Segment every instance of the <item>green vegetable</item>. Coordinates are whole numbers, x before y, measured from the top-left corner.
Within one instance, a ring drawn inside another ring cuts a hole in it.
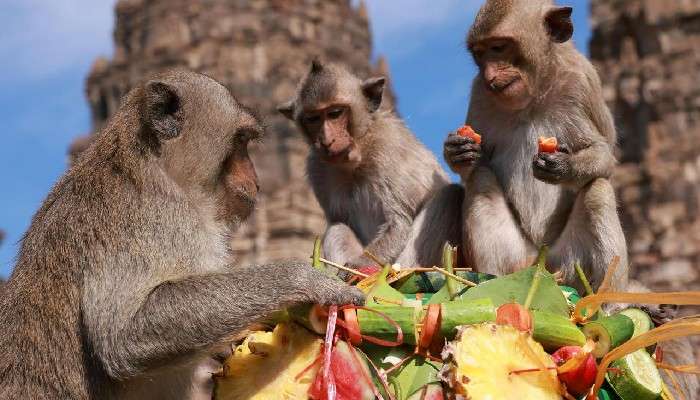
[[[463,284],[456,281],[452,278],[446,277],[446,281],[444,286],[439,291],[433,295],[428,304],[435,304],[448,302],[453,300],[466,288]],[[451,246],[449,243],[445,243],[443,250],[442,263],[442,268],[448,272],[454,274],[454,255],[456,248]]]
[[[411,274],[392,285],[402,293],[407,294],[424,293],[429,294],[438,292],[444,285],[446,281],[444,274],[437,272],[422,272]],[[495,275],[477,272],[467,271],[456,271],[455,275],[474,283],[479,284],[496,278]]]
[[[607,373],[606,377],[608,381],[622,400],[653,400],[658,399],[662,391],[662,379],[654,361],[650,355],[642,349],[640,349],[620,359],[615,361],[610,365],[611,371]]]
[[[441,323],[440,332],[442,336],[448,340],[452,340],[455,336],[457,327],[463,325],[469,325],[487,322],[492,322],[496,320],[496,309],[490,299],[479,299],[475,300],[463,300],[443,303],[441,313]]]
[[[559,315],[541,311],[531,311],[533,318],[534,325],[533,330],[533,338],[543,346],[548,351],[553,351],[565,346],[583,346],[586,341],[586,337],[580,329],[568,318]]]
[[[490,298],[496,307],[509,303],[516,302],[520,304],[524,304],[532,283],[537,267],[533,266],[511,274],[488,281],[466,291],[459,299],[464,300],[472,300],[484,298]],[[544,270],[537,290],[532,297],[531,309],[553,313],[566,317],[570,316],[569,307],[563,294],[552,275]]]
[[[597,358],[601,358],[610,351],[627,341],[631,338],[634,332],[634,323],[628,316],[621,314],[617,314],[607,317],[602,317],[594,321],[588,323],[583,326],[583,332],[587,338],[590,338],[596,342],[596,346],[592,353]]]
[[[371,308],[385,314],[400,326],[402,330],[404,343],[414,345],[416,344],[415,327],[421,310],[420,308],[385,305],[373,305]],[[391,341],[396,340],[397,335],[396,328],[380,315],[371,311],[361,310],[357,310],[357,316],[361,334],[370,336],[385,340]]]
[[[632,337],[635,337],[652,329],[654,325],[651,318],[647,313],[640,309],[634,308],[630,308],[624,310],[619,313],[630,318],[634,325],[634,331]]]
[[[383,268],[376,281],[366,294],[366,301],[365,305],[369,307],[373,307],[376,305],[386,305],[390,303],[402,304],[404,299],[403,295],[387,283],[387,277],[391,269],[391,265],[385,265]]]

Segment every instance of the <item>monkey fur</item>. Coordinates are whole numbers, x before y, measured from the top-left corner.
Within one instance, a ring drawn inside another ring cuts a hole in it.
[[[612,280],[613,290],[636,290],[628,282],[629,270],[625,237],[620,224],[614,190],[609,180],[616,164],[613,153],[616,140],[615,124],[603,98],[601,82],[593,66],[571,43],[573,28],[570,7],[556,7],[551,0],[487,0],[479,12],[467,38],[467,45],[480,71],[473,83],[471,100],[466,122],[483,136],[481,146],[471,139],[450,134],[445,142],[444,155],[451,168],[462,177],[465,188],[463,239],[468,264],[480,271],[502,275],[512,272],[534,256],[541,245],[550,245],[547,264],[563,273],[564,283],[583,290],[575,272],[574,265],[579,262],[594,288],[600,285],[614,257],[619,257],[619,263]],[[668,357],[674,365],[692,363],[691,347],[687,338],[665,343]],[[556,137],[560,145],[557,153],[538,152],[538,136]],[[694,397],[698,387],[697,377],[685,373],[682,388],[688,398]],[[666,307],[646,306],[653,317],[667,317]]]
[[[396,262],[404,266],[439,264],[442,246],[447,241],[457,244],[461,236],[458,219],[453,216],[460,213],[463,191],[459,185],[449,185],[447,176],[429,150],[421,144],[397,116],[382,106],[385,77],[374,77],[363,81],[341,66],[314,61],[309,72],[302,80],[293,99],[277,107],[279,111],[297,124],[312,147],[307,163],[307,172],[311,185],[326,216],[328,227],[324,236],[323,251],[328,259],[354,267],[376,264],[362,253],[367,250],[385,262]]]
[[[159,75],[133,89],[123,100],[123,105],[76,164],[58,181],[34,217],[23,239],[17,263],[0,300],[0,399],[177,399],[197,397],[195,383],[199,364],[207,361],[218,346],[280,308],[297,303],[346,304],[363,302],[362,293],[301,263],[286,263],[258,266],[234,266],[227,243],[232,231],[253,209],[257,187],[256,175],[247,153],[247,144],[264,133],[260,121],[222,86],[206,76],[175,69]]]

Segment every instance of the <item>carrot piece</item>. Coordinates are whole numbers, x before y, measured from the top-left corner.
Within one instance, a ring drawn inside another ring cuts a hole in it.
[[[464,125],[457,130],[457,134],[462,137],[466,137],[470,138],[476,142],[474,143],[481,144],[481,135],[480,135],[474,131],[472,127],[469,125]]]
[[[497,309],[496,318],[496,325],[509,325],[523,332],[532,332],[533,326],[533,320],[532,315],[527,308],[517,303],[509,303],[501,306]]]
[[[556,137],[551,137],[547,138],[543,137],[539,137],[538,144],[539,152],[544,153],[553,153],[557,151],[558,147],[558,142]]]
[[[345,324],[345,328],[347,332],[349,341],[352,345],[357,346],[362,343],[362,337],[360,331],[356,310],[351,308],[344,308],[343,311],[344,320]]]
[[[419,341],[419,347],[421,350],[425,350],[429,349],[437,332],[439,331],[441,308],[441,304],[432,304],[428,306],[425,318],[422,325]]]

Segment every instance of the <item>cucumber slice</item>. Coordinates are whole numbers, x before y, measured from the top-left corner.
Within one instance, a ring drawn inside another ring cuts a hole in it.
[[[629,340],[634,332],[634,324],[631,318],[621,314],[616,314],[608,317],[602,317],[595,321],[590,322],[584,325],[582,329],[586,337],[596,342],[596,346],[592,353],[597,358],[601,358],[611,350],[615,348]]]
[[[582,346],[586,343],[586,338],[582,331],[572,322],[568,318],[555,314],[542,311],[535,311],[531,311],[533,318],[533,338],[543,346],[545,350],[552,351],[565,346]]]
[[[640,309],[636,308],[631,308],[623,310],[619,313],[628,317],[633,321],[634,327],[634,332],[632,336],[633,338],[652,329],[654,325],[651,318],[647,313]]]
[[[642,349],[640,349],[620,359],[613,362],[609,367],[619,369],[620,373],[611,371],[606,375],[607,380],[622,400],[654,400],[658,399],[662,391],[662,379],[654,361],[650,355]]]

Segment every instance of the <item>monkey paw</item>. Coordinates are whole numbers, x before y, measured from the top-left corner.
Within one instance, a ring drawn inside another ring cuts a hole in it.
[[[444,144],[444,158],[453,171],[460,173],[460,171],[473,165],[481,158],[481,145],[475,142],[474,138],[461,136],[454,133],[451,133],[447,138]]]
[[[312,274],[309,278],[307,282],[309,286],[307,290],[311,302],[323,305],[344,305],[349,304],[360,305],[364,305],[364,294],[358,289],[348,285],[342,281],[336,278],[314,269]]]
[[[559,184],[568,181],[572,179],[571,156],[568,152],[558,151],[560,152],[550,153],[541,152],[536,155],[533,161],[533,172],[535,177],[540,180],[552,184]]]

